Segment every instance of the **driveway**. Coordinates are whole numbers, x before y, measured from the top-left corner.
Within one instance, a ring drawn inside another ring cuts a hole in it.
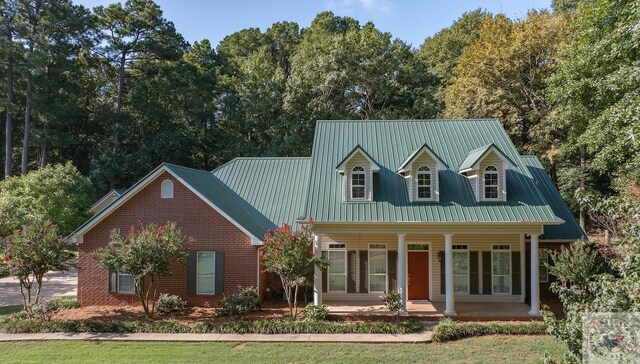
[[[65,272],[50,272],[45,275],[42,286],[41,297],[47,300],[57,297],[67,295],[76,295],[77,291],[77,269],[72,269]],[[5,278],[0,278],[0,306],[21,305],[23,301],[18,280],[10,276]],[[34,287],[31,294],[35,295],[36,288],[34,283]]]

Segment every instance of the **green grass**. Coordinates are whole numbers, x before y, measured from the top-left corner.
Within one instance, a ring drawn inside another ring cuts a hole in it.
[[[22,311],[23,307],[22,305],[14,305],[10,306],[4,306],[0,307],[0,315],[6,315]]]
[[[122,363],[126,362],[145,363],[234,362],[296,362],[385,363],[397,361],[404,363],[410,362],[465,363],[536,363],[545,352],[557,357],[563,353],[563,346],[547,336],[487,336],[460,340],[442,344],[363,344],[341,343],[235,343],[210,342],[206,343],[126,342],[51,341],[37,342],[8,342],[0,343],[0,348],[4,362],[49,362],[78,363],[90,361],[100,363]]]

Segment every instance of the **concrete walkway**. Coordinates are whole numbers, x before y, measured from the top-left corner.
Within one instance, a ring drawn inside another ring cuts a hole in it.
[[[149,333],[133,333],[129,334],[115,333],[49,333],[27,334],[0,334],[0,342],[21,341],[66,340],[109,341],[146,341],[169,342],[338,342],[361,343],[431,343],[433,323],[425,323],[425,329],[420,333],[398,335],[394,334],[193,334],[189,333],[173,334]]]
[[[57,297],[67,295],[75,295],[77,291],[77,269],[73,269],[63,272],[49,272],[44,276],[42,288],[41,297],[47,300]],[[0,307],[4,306],[19,305],[23,304],[23,299],[21,294],[19,281],[12,277],[0,278]],[[35,286],[32,294],[35,294]]]

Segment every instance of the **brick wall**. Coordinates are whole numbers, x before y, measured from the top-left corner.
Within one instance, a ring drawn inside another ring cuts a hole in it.
[[[136,295],[108,293],[108,271],[100,268],[91,254],[94,250],[108,244],[111,229],[118,228],[125,232],[140,219],[146,224],[152,223],[163,224],[169,221],[176,222],[186,236],[191,236],[195,240],[188,250],[195,251],[204,250],[225,252],[224,279],[224,290],[227,294],[239,286],[257,286],[257,258],[256,247],[251,246],[250,238],[169,174],[165,172],[85,234],[79,249],[78,296],[80,306],[99,305],[121,305],[138,304]],[[160,280],[161,292],[178,295],[187,301],[189,305],[202,306],[213,306],[223,297],[219,295],[187,295],[187,271],[186,260],[174,263],[171,275]],[[160,199],[160,184],[166,177],[174,181],[174,199]]]

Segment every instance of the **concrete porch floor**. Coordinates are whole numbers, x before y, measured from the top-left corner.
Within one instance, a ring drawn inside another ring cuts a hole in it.
[[[479,303],[463,302],[455,302],[455,309],[458,316],[452,317],[457,320],[482,321],[508,321],[512,320],[519,321],[526,321],[541,320],[541,317],[537,317],[529,315],[530,306],[524,303],[510,303],[488,302]],[[359,318],[373,318],[391,317],[394,315],[386,309],[384,305],[370,302],[346,301],[326,301],[324,302],[328,307],[330,315],[338,317],[358,319]],[[407,313],[400,314],[404,318],[412,318],[422,320],[437,320],[444,317],[445,302],[439,302],[419,301],[419,302],[407,302]]]

